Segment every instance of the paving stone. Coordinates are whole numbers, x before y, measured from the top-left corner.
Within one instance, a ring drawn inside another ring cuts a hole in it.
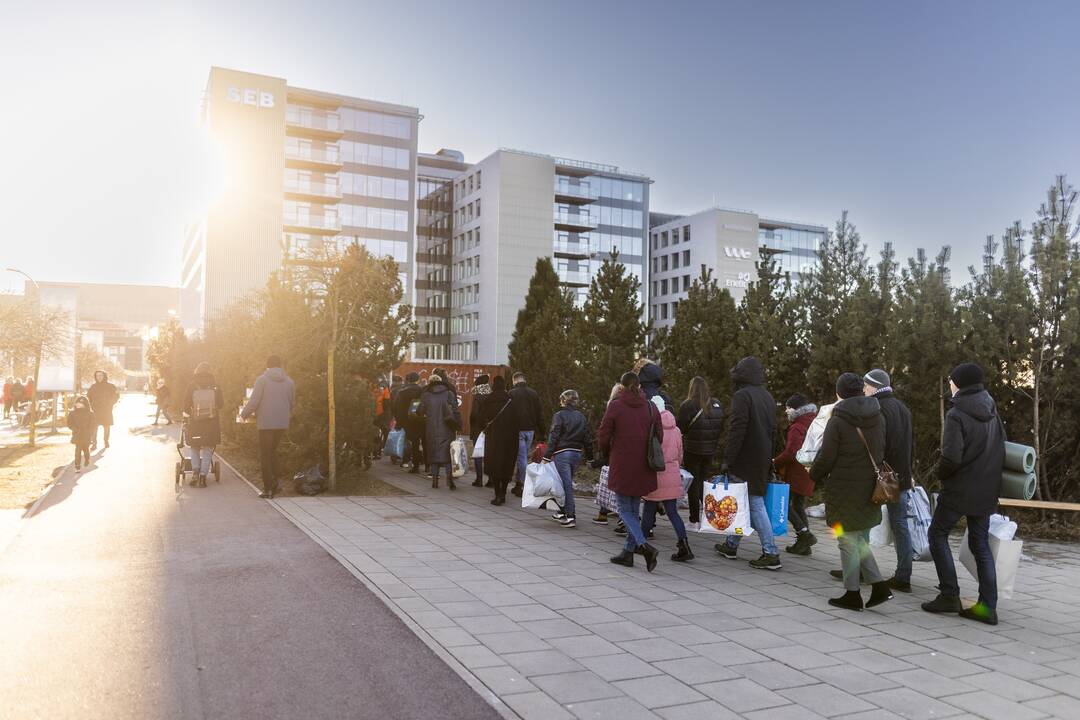
[[[656,713],[665,720],[743,720],[744,716],[721,706],[713,700],[666,708],[657,709]]]
[[[659,674],[664,671],[631,654],[621,652],[617,654],[579,658],[578,662],[608,682],[646,677]]]
[[[893,672],[914,668],[911,664],[895,659],[875,650],[867,649],[836,653],[832,656],[838,660],[874,673],[884,673]]]
[[[473,669],[473,673],[493,692],[500,697],[523,692],[534,692],[538,689],[515,669],[509,666],[498,666]]]
[[[981,690],[975,692],[950,696],[945,700],[950,704],[968,711],[988,720],[1036,720],[1045,717],[1045,713],[1029,706],[1025,706],[992,693]]]
[[[467,668],[471,669],[496,666],[504,664],[502,659],[488,648],[481,645],[470,645],[466,646],[453,647],[446,649],[455,657]]]
[[[678,644],[661,637],[638,640],[633,640],[617,643],[622,649],[635,655],[648,662],[675,659],[695,656],[694,650]]]
[[[737,666],[739,674],[762,685],[771,690],[817,684],[819,680],[801,671],[776,661],[745,664]]]
[[[488,616],[494,614],[494,609],[483,602],[477,601],[459,602],[436,603],[436,607],[447,616],[453,618],[484,616]]]
[[[701,645],[696,645],[691,648],[698,654],[729,666],[767,661],[768,657],[733,642],[720,642]]]
[[[877,691],[899,687],[898,683],[888,677],[866,671],[858,667],[850,665],[836,665],[832,666],[807,670],[807,674],[822,681],[847,692],[858,695],[868,692]],[[926,672],[919,669],[918,672]]]
[[[1064,693],[1076,698],[1080,699],[1080,684],[1074,676],[1068,675],[1061,675],[1042,679],[1035,681],[1036,684],[1050,689],[1060,693]]]
[[[819,631],[812,632],[802,632],[784,637],[786,642],[794,641],[823,653],[832,653],[859,649],[863,646],[854,641],[832,635]]]
[[[547,640],[548,644],[575,659],[580,658],[604,655],[619,654],[624,652],[620,647],[609,641],[596,635],[589,634],[576,636],[553,638]]]
[[[605,608],[592,606],[594,607],[579,607],[562,610],[561,613],[564,617],[576,623],[587,626],[608,623],[624,621],[625,619],[621,614],[617,614]]]
[[[501,699],[524,720],[561,720],[574,718],[571,714],[545,693],[538,691],[511,695]]]
[[[1044,666],[1025,660],[1006,655],[1001,655],[990,658],[984,658],[971,661],[991,671],[998,671],[1025,680],[1034,680],[1057,675],[1061,673],[1057,662]]]
[[[630,698],[621,697],[612,699],[596,700],[571,704],[566,707],[578,718],[582,720],[607,720],[611,718],[617,718],[621,720],[656,720],[660,717]]]
[[[825,717],[830,717],[875,709],[876,706],[830,685],[820,683],[818,684],[779,690],[779,694],[800,706]]]
[[[818,714],[804,707],[793,705],[784,706],[749,712],[741,716],[745,720],[824,720],[824,716]]]
[[[614,685],[647,708],[653,709],[661,707],[684,704],[701,701],[708,698],[689,686],[666,674],[615,682]]]
[[[622,693],[619,688],[588,670],[570,672],[532,677],[531,681],[544,692],[561,704],[574,703],[605,698],[619,697]]]
[[[614,642],[657,637],[656,633],[632,623],[622,621],[615,623],[606,623],[594,625],[589,628],[596,634],[604,638]]]
[[[574,636],[579,636],[587,632],[583,627],[563,618],[558,619],[531,621],[524,621],[519,624],[521,629],[525,630],[545,639]]]
[[[514,653],[507,653],[502,656],[502,660],[511,665],[526,677],[565,672],[582,669],[582,665],[566,655],[556,650],[542,650]],[[486,647],[482,649],[490,651]]]
[[[791,645],[781,648],[763,648],[759,651],[765,655],[797,669],[804,670],[838,664],[839,660],[832,656],[801,645]]]
[[[750,680],[744,679],[735,679],[698,685],[694,688],[708,695],[729,709],[738,713],[742,713],[785,705],[791,703],[786,698]]]
[[[889,680],[931,697],[938,698],[955,694],[960,694],[971,691],[975,686],[968,684],[967,678],[957,679],[944,676],[923,668],[917,668],[910,670],[888,673],[882,676]]]
[[[458,627],[448,627],[446,628],[434,628],[429,630],[429,634],[441,645],[445,647],[452,647],[464,645],[475,645],[479,641],[469,633],[463,629]]]
[[[759,650],[763,648],[782,647],[788,647],[792,644],[789,639],[778,634],[758,628],[725,631],[721,633],[724,637],[745,647]]]
[[[700,657],[678,659],[653,662],[654,667],[690,685],[740,678],[740,673],[717,663],[705,660]]]
[[[557,612],[545,606],[538,604],[530,604],[528,605],[518,605],[499,608],[500,612],[513,621],[518,622],[547,620],[566,619]]]
[[[936,718],[949,717],[961,714],[962,710],[907,688],[899,688],[868,693],[859,697],[867,701],[893,712],[908,720],[932,720]]]
[[[1080,699],[1064,695],[1033,700],[1023,704],[1028,707],[1034,708],[1056,718],[1071,719],[1080,718]]]
[[[1004,673],[996,672],[986,672],[963,678],[964,682],[1010,700],[1020,702],[1049,696],[1055,694],[1054,690]],[[1077,692],[1080,692],[1080,683],[1074,677],[1071,681]]]
[[[476,635],[476,640],[484,644],[494,652],[500,654],[520,652],[546,650],[552,647],[546,642],[532,633],[524,631],[514,631],[516,632],[484,634]]]

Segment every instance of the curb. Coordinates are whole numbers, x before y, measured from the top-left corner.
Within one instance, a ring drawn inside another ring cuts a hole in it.
[[[301,524],[295,521],[290,513],[276,500],[266,501],[294,526],[310,538],[362,583],[375,596],[441,660],[445,663],[506,720],[523,720],[522,716],[516,713],[476,676],[401,609],[361,571]],[[218,460],[253,490],[257,494],[261,492],[253,483],[222,457],[218,454]]]

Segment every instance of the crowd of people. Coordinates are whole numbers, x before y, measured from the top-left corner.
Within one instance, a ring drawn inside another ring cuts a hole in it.
[[[13,414],[18,415],[22,408],[30,403],[34,395],[34,380],[32,376],[27,376],[25,380],[9,375],[5,380],[2,393],[3,415],[4,419],[9,419]]]
[[[98,428],[102,429],[104,448],[109,448],[111,427],[113,423],[113,410],[120,397],[119,392],[114,384],[110,383],[106,372],[99,370],[94,373],[94,381],[83,395],[77,396],[73,399],[72,408],[67,415],[67,424],[72,433],[70,442],[75,446],[75,456],[74,463],[76,474],[80,472],[91,463],[90,453],[98,448]]]
[[[893,591],[910,593],[913,555],[908,519],[913,480],[912,414],[893,390],[888,372],[844,373],[835,382],[835,400],[820,408],[798,391],[784,402],[788,422],[783,441],[776,447],[777,404],[765,385],[765,371],[758,358],[746,357],[731,370],[733,393],[727,414],[702,377],[691,380],[685,400],[677,405],[664,390],[662,369],[652,360],[642,359],[615,384],[596,432],[578,406],[579,394],[565,389],[543,439],[540,400],[522,373],[515,373],[508,388],[505,377],[475,377],[468,431],[474,446],[474,485],[493,489],[492,505],[504,505],[509,485],[520,496],[530,452],[539,445],[539,461],[553,463],[562,481],[566,501],[551,518],[565,528],[577,527],[574,475],[583,463],[606,468],[606,486],[614,492],[619,535],[625,535],[622,549],[610,561],[631,568],[639,555],[650,572],[658,565],[659,550],[650,543],[658,511],[666,515],[677,537],[673,562],[694,560],[688,532],[702,529],[704,484],[718,475],[747,485],[751,525],[762,550],[749,567],[771,571],[783,569],[765,499],[769,482],[787,483],[790,496],[788,517],[795,539],[784,550],[794,556],[809,556],[819,540],[811,530],[806,504],[819,486],[823,491],[826,521],[839,545],[841,567],[830,573],[844,584],[844,594],[828,600],[832,606],[852,610],[875,607],[893,598]],[[977,364],[965,363],[950,372],[951,408],[947,414],[938,477],[942,487],[927,538],[939,578],[938,595],[921,606],[929,613],[956,613],[984,623],[996,624],[996,580],[988,533],[990,515],[996,510],[1004,451],[1005,432]],[[423,465],[437,489],[444,470],[449,489],[455,490],[449,447],[461,428],[460,399],[442,369],[436,369],[423,387],[416,372],[394,380],[389,390],[389,421],[406,432],[405,470],[419,474]],[[900,487],[884,506],[895,544],[896,571],[883,578],[869,543],[869,531],[882,521],[882,507],[872,498],[881,468],[891,468]],[[967,520],[969,543],[978,569],[979,597],[975,606],[962,608],[948,536],[961,517]],[[736,561],[742,537],[731,534],[713,547],[720,557]],[[680,517],[678,502],[686,494],[689,524]],[[817,439],[809,461],[803,449],[812,433]],[[601,509],[593,523],[608,525],[608,511]],[[871,586],[865,601],[859,586]]]

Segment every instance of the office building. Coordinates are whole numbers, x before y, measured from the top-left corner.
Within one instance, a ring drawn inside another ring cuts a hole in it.
[[[414,247],[417,125],[420,117],[418,109],[290,86],[284,79],[214,67],[210,72],[202,106],[204,122],[218,150],[225,185],[206,215],[187,230],[183,256],[181,317],[185,327],[198,330],[230,304],[264,287],[269,277],[288,259],[300,261],[358,242],[376,254],[392,256],[398,263],[407,302],[411,300]]]
[[[417,346],[419,358],[439,358],[486,363],[505,363],[518,312],[522,308],[538,257],[551,258],[563,286],[570,290],[581,305],[600,264],[614,253],[642,283],[641,300],[645,305],[644,267],[650,178],[611,166],[502,148],[473,165],[467,165],[448,183],[433,178],[424,188],[422,219],[418,229],[417,318],[424,317]],[[427,174],[432,156],[421,156],[423,171]]]
[[[655,328],[668,327],[674,323],[679,302],[686,298],[691,284],[708,268],[721,287],[729,290],[737,303],[757,276],[757,265],[762,247],[776,260],[779,272],[789,274],[794,284],[817,265],[816,253],[827,232],[825,227],[759,218],[754,212],[712,208],[695,214],[682,217],[656,213],[650,216],[649,260],[650,282],[649,316]]]

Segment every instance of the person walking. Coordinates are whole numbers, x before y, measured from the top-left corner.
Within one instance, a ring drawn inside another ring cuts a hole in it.
[[[427,461],[432,477],[432,489],[438,489],[441,470],[445,466],[449,490],[456,490],[452,472],[450,445],[462,425],[457,396],[447,380],[445,371],[441,368],[435,368],[420,397],[422,414],[424,418],[424,445],[427,456]]]
[[[913,558],[913,550],[908,521],[909,498],[913,488],[912,472],[914,448],[912,415],[908,407],[894,394],[890,377],[883,369],[873,369],[863,376],[864,394],[878,400],[885,423],[885,460],[895,473],[900,485],[900,494],[897,502],[886,504],[887,513],[894,540],[897,563],[895,574],[887,580],[891,589],[903,592],[911,592],[911,581]]]
[[[552,519],[567,529],[576,527],[576,508],[573,484],[574,475],[583,459],[591,459],[591,450],[593,441],[591,429],[585,415],[578,409],[579,395],[576,390],[569,389],[560,394],[560,410],[553,416],[544,453],[544,462],[554,462],[561,479],[565,497],[563,506],[559,511],[552,515]]]
[[[786,547],[786,552],[803,556],[811,556],[811,547],[817,543],[817,537],[810,531],[806,509],[807,500],[813,495],[814,483],[805,467],[797,461],[796,455],[802,446],[808,429],[817,415],[817,406],[809,401],[804,395],[797,393],[789,397],[785,404],[787,418],[789,423],[783,451],[773,459],[773,465],[790,488],[789,510],[789,520],[796,533],[796,542]]]
[[[259,454],[263,488],[260,498],[272,499],[278,490],[278,479],[280,468],[277,456],[277,448],[284,433],[288,430],[295,401],[295,383],[285,372],[279,355],[270,355],[266,362],[266,370],[257,378],[250,398],[241,412],[241,418],[246,418],[255,415],[259,432]]]
[[[690,381],[687,396],[678,408],[677,425],[682,435],[683,445],[682,466],[694,477],[688,490],[689,516],[690,528],[696,532],[700,527],[704,482],[709,477],[723,429],[723,410],[719,401],[711,396],[707,381],[698,375]]]
[[[95,425],[89,401],[84,397],[80,396],[75,399],[73,408],[67,415],[67,425],[72,431],[71,443],[75,446],[75,458],[74,462],[76,473],[81,472],[82,467],[90,465],[90,446],[95,430]]]
[[[95,382],[88,389],[86,395],[91,407],[95,422],[95,427],[90,447],[91,451],[97,447],[97,427],[103,427],[103,440],[105,449],[110,447],[110,433],[113,422],[113,409],[119,398],[119,394],[115,386],[108,382],[108,375],[103,371],[99,370],[94,373]]]
[[[595,458],[590,462],[590,467],[594,469],[601,469],[608,464],[607,454],[599,452],[599,447],[593,457]],[[608,511],[605,507],[600,507],[596,516],[592,520],[593,524],[608,526]],[[612,387],[605,408],[625,390],[621,383],[617,382]]]
[[[397,418],[396,410],[397,406],[397,396],[404,384],[403,378],[397,374],[392,376],[389,398],[386,404],[386,411],[389,416],[389,423],[395,429],[399,429],[403,430],[401,423]],[[403,463],[404,457],[398,457],[391,455],[390,460],[392,465]]]
[[[885,425],[877,399],[863,395],[863,380],[858,374],[848,372],[841,375],[836,382],[837,403],[825,428],[821,447],[809,472],[815,482],[825,484],[826,521],[836,535],[839,545],[845,594],[827,601],[833,606],[853,610],[862,610],[864,606],[860,591],[860,576],[872,585],[872,592],[864,607],[874,607],[893,598],[889,585],[881,576],[869,540],[869,530],[881,522],[880,507],[871,501],[876,482],[876,467],[884,461]]]
[[[658,393],[651,400],[659,412],[663,431],[662,445],[665,462],[665,469],[657,473],[657,489],[643,497],[642,529],[647,538],[655,524],[657,508],[662,505],[665,513],[677,536],[677,550],[671,556],[672,561],[685,562],[693,559],[694,555],[689,545],[686,528],[678,512],[678,500],[683,496],[683,486],[680,463],[684,453],[683,438],[675,417],[667,408],[662,397]]]
[[[206,476],[212,472],[213,452],[221,440],[220,412],[224,404],[223,395],[212,374],[209,363],[204,361],[199,363],[184,396],[184,411],[188,418],[185,432],[187,443],[191,449],[191,462],[194,487],[206,487]]]
[[[8,376],[5,381],[2,394],[3,410],[3,417],[7,419],[10,415],[13,399],[12,391],[14,383],[14,379],[12,376]]]
[[[404,383],[397,393],[393,400],[394,414],[397,424],[405,430],[406,438],[406,456],[402,460],[403,469],[406,462],[410,462],[409,473],[418,474],[423,463],[423,444],[424,424],[422,419],[418,415],[422,390],[419,384],[420,375],[416,372],[410,372],[405,375]]]
[[[483,401],[481,420],[485,439],[483,464],[485,473],[494,489],[494,496],[490,503],[497,506],[505,504],[507,488],[514,472],[518,454],[519,439],[515,416],[511,410],[512,400],[506,388],[505,378],[497,375],[492,382],[492,391]]]
[[[968,362],[957,366],[950,374],[951,406],[946,416],[938,474],[942,490],[927,534],[939,581],[940,594],[933,600],[922,604],[923,610],[933,613],[957,613],[963,617],[991,625],[997,625],[997,587],[995,562],[989,544],[989,517],[996,511],[1001,488],[1001,469],[1004,463],[1006,434],[994,401],[983,385],[983,371],[978,365]],[[962,608],[955,568],[949,543],[949,534],[961,517],[966,517],[969,547],[975,560],[979,585],[978,601],[969,608]]]
[[[521,497],[529,454],[536,432],[544,427],[539,397],[535,390],[528,386],[524,373],[516,372],[513,376],[513,387],[509,393],[513,402],[510,409],[514,414],[519,434],[519,441],[516,465],[515,485],[513,491],[514,496]]]
[[[616,495],[619,516],[628,530],[623,551],[609,560],[613,563],[632,568],[635,553],[643,554],[649,573],[656,569],[658,550],[648,543],[639,521],[640,499],[657,489],[657,472],[650,467],[647,456],[648,446],[653,436],[662,442],[664,435],[662,422],[654,407],[645,399],[636,374],[627,371],[620,379],[624,389],[618,397],[609,403],[597,434],[598,449],[609,458],[608,485]]]
[[[164,415],[168,425],[173,424],[168,409],[168,403],[171,397],[171,390],[168,386],[164,378],[159,378],[156,385],[155,396],[156,409],[154,425],[158,425],[160,415]]]
[[[489,382],[489,377],[486,373],[475,376],[472,392],[473,396],[469,414],[469,432],[470,438],[474,449],[483,430],[483,403],[491,393],[491,386]],[[472,484],[475,488],[484,486],[483,455],[474,453],[473,459],[476,478]]]
[[[730,425],[721,473],[729,475],[733,481],[747,482],[752,528],[759,536],[762,551],[760,557],[748,563],[755,569],[778,570],[782,568],[772,532],[772,525],[767,513],[764,498],[770,474],[774,434],[776,428],[775,401],[764,386],[764,370],[759,358],[749,356],[740,360],[730,373],[735,390],[732,400]],[[726,559],[736,559],[741,536],[728,536],[725,542],[716,544],[715,550]]]
[[[672,399],[663,389],[663,369],[656,361],[645,357],[637,359],[631,371],[638,375],[642,391],[647,400],[652,400],[654,396],[659,396],[664,400],[665,408],[674,413],[676,408]]]

